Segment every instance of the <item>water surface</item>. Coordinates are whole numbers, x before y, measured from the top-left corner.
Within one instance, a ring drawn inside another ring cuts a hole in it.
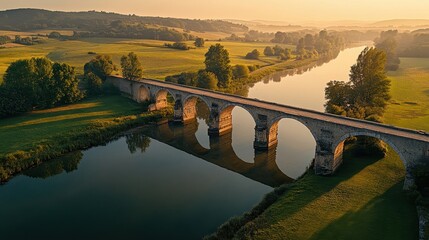
[[[213,140],[208,137],[205,121],[208,112],[200,105],[198,122],[184,126],[164,125],[157,127],[150,127],[127,133],[105,145],[72,153],[26,172],[0,187],[0,232],[3,239],[200,239],[205,235],[214,231],[218,226],[231,217],[249,210],[276,186],[291,181],[303,173],[314,157],[315,141],[305,126],[293,120],[283,119],[279,126],[279,144],[277,148],[265,153],[257,153],[253,150],[254,128],[255,123],[247,111],[236,107],[233,112],[233,133]],[[347,80],[350,67],[364,47],[346,49],[334,60],[319,66],[277,74],[251,87],[248,93],[248,97],[317,110],[323,111],[325,84],[331,80]]]

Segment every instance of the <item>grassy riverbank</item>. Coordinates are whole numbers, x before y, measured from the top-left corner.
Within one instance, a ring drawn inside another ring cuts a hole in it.
[[[19,172],[41,162],[61,155],[70,151],[87,148],[102,143],[111,138],[116,134],[127,129],[146,123],[155,121],[167,115],[169,110],[160,112],[144,113],[141,105],[129,99],[116,95],[118,96],[108,96],[86,100],[80,103],[70,105],[41,111],[36,111],[17,117],[0,120],[0,180],[4,181]]]
[[[345,161],[337,173],[331,177],[316,176],[311,172],[294,184],[283,194],[264,212],[239,230],[235,229],[235,236],[247,239],[396,239],[418,239],[418,223],[415,205],[407,199],[402,187],[405,171],[403,164],[396,153],[391,148],[388,156],[382,159],[356,157],[350,149],[345,154]],[[392,100],[385,115],[385,123],[429,131],[429,59],[401,59],[400,69],[395,72],[389,72],[389,77],[392,81],[391,91]],[[228,232],[225,227],[234,229],[234,223],[237,229],[237,219],[230,224],[224,227],[223,232]]]

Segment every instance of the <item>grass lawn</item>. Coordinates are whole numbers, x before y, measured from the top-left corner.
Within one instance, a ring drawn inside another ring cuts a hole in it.
[[[142,112],[140,105],[129,99],[119,96],[109,96],[87,100],[79,103],[47,110],[36,111],[17,117],[0,120],[0,158],[6,154],[20,150],[27,150],[35,148],[38,145],[48,142],[54,141],[62,135],[72,132],[84,131],[91,123],[102,120],[107,120],[122,116],[129,115],[138,114]]]
[[[333,177],[322,177],[309,173],[279,199],[251,224],[247,224],[247,228],[255,225],[256,231],[255,239],[373,239],[418,239],[418,224],[415,206],[408,201],[402,188],[405,171],[404,167],[397,154],[390,149],[388,156],[382,159],[375,159],[354,157],[349,152],[344,155],[345,162]],[[429,131],[429,59],[401,59],[400,70],[387,73],[392,82],[391,92],[392,100],[385,115],[385,122],[393,125]]]
[[[389,72],[389,77],[392,81],[391,90],[392,98],[391,103],[388,107],[385,116],[385,121],[390,124],[404,127],[429,131],[429,59],[425,58],[401,58],[400,68],[395,72]]]
[[[418,227],[415,206],[408,201],[402,189],[404,170],[402,163],[396,154],[392,154],[381,160],[366,158],[358,158],[345,155],[345,161],[338,173],[330,177],[315,176],[313,172],[305,176],[300,182],[284,195],[255,221],[258,228],[255,239],[289,239],[293,240],[304,239],[402,239],[417,239]]]
[[[254,49],[258,49],[262,54],[265,46],[275,46],[271,43],[255,43],[225,42],[207,41],[204,48],[193,49],[186,51],[162,47],[167,41],[126,39],[93,38],[74,41],[63,41],[47,39],[46,43],[30,46],[25,46],[0,49],[0,81],[2,81],[2,76],[11,62],[24,58],[39,57],[47,57],[53,61],[63,62],[76,67],[78,73],[82,73],[84,64],[94,57],[87,52],[95,52],[98,54],[107,54],[112,56],[115,63],[119,66],[121,56],[133,51],[140,57],[144,70],[145,77],[159,79],[163,79],[168,75],[176,74],[185,71],[195,71],[204,67],[204,56],[210,46],[217,43],[221,43],[229,51],[232,64],[263,65],[277,63],[280,61],[275,57],[267,57],[263,56],[258,60],[250,60],[243,58],[246,54]],[[282,45],[291,49],[295,47],[290,45]],[[193,42],[187,42],[191,47]]]

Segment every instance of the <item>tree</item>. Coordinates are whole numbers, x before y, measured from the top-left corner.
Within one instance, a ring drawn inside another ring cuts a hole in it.
[[[247,78],[249,75],[249,68],[247,66],[243,65],[237,65],[233,67],[233,75],[234,79]]]
[[[83,96],[78,87],[78,80],[75,74],[74,68],[66,64],[52,63],[48,58],[33,58],[28,60],[19,60],[12,63],[8,68],[4,77],[4,83],[1,87],[3,96],[9,100],[3,103],[2,102],[0,111],[2,116],[10,116],[21,112],[25,112],[34,109],[43,109],[58,105],[71,103],[80,100]],[[11,108],[16,106],[16,111]]]
[[[77,79],[74,67],[67,64],[54,63],[52,68],[53,70],[53,74],[52,78],[54,82],[56,89],[58,98],[54,100],[56,100],[54,104],[56,105],[61,104],[69,104],[77,101],[83,98],[83,94],[79,89],[79,80]]]
[[[389,94],[390,82],[387,78],[385,73],[386,55],[384,52],[375,48],[366,48],[359,56],[356,64],[351,67],[350,76],[350,82],[330,81],[325,90],[325,96],[328,101],[325,106],[327,112],[350,117],[380,122],[386,106],[387,102],[390,98]],[[370,152],[374,152],[385,155],[387,147],[378,140],[366,137],[357,137],[360,152],[365,154]]]
[[[268,46],[264,49],[264,55],[267,56],[272,56],[274,55],[274,51],[272,47]]]
[[[395,71],[399,68],[400,60],[397,54],[397,44],[396,37],[398,33],[397,29],[394,31],[390,30],[388,31],[382,32],[380,35],[380,39],[378,39],[376,44],[376,48],[383,50],[386,54],[387,60],[386,66],[386,70]]]
[[[203,70],[200,70],[198,73],[198,82],[197,86],[201,88],[209,89],[213,90],[217,89],[218,84],[218,80],[215,74],[214,73]]]
[[[333,113],[342,112],[347,116],[365,119],[374,114],[380,116],[382,115],[390,97],[389,93],[390,83],[386,76],[385,72],[386,54],[382,51],[375,48],[366,48],[359,56],[356,64],[351,67],[350,80],[348,83],[344,83],[336,81],[329,82],[325,92],[325,96],[328,101],[326,105],[326,110]]]
[[[59,32],[53,31],[55,32],[51,32],[48,36],[48,38],[60,39],[62,36]]]
[[[291,59],[292,55],[291,54],[291,50],[286,48],[285,48],[283,53],[281,53],[279,57],[280,57],[281,60],[287,60]]]
[[[94,73],[97,76],[103,81],[107,80],[107,76],[111,75],[112,72],[117,70],[116,66],[113,62],[111,56],[107,55],[98,55],[93,59],[89,62],[84,65],[84,73],[86,74],[90,72]]]
[[[204,47],[205,41],[203,38],[196,38],[194,44],[196,47]]]
[[[284,50],[281,46],[277,45],[273,48],[274,52],[275,57],[276,56],[280,56],[280,54],[284,53]]]
[[[247,59],[259,59],[260,55],[260,52],[256,49],[255,48],[252,52],[246,53],[248,54],[244,57]]]
[[[126,56],[122,56],[121,61],[122,72],[124,77],[129,80],[136,80],[142,78],[143,74],[143,70],[140,62],[137,56],[137,55],[132,52],[131,52]]]
[[[220,44],[216,44],[211,46],[208,51],[205,55],[205,60],[206,70],[215,74],[218,80],[218,86],[226,89],[229,85],[231,80],[232,74],[230,63],[229,54],[227,50]]]
[[[102,93],[102,84],[103,84],[102,80],[98,76],[91,72],[90,72],[86,74],[85,74],[84,78],[86,82],[87,86],[87,91],[88,95],[94,96],[99,95]]]

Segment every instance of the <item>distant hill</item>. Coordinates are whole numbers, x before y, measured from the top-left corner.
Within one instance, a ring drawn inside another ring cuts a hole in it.
[[[201,20],[173,18],[151,17],[145,17],[133,15],[125,15],[113,13],[91,11],[85,12],[70,12],[52,11],[37,9],[14,9],[10,10],[0,11],[0,29],[4,30],[25,31],[39,29],[73,29],[85,31],[96,31],[112,24],[118,24],[119,21],[128,25],[133,24],[139,24],[154,27],[159,27],[180,28],[186,30],[198,32],[222,32],[226,33],[243,32],[249,30],[246,26],[225,21],[219,20]]]
[[[429,19],[391,19],[393,20],[388,20],[380,21],[370,24],[371,26],[376,27],[418,27],[429,26]]]

